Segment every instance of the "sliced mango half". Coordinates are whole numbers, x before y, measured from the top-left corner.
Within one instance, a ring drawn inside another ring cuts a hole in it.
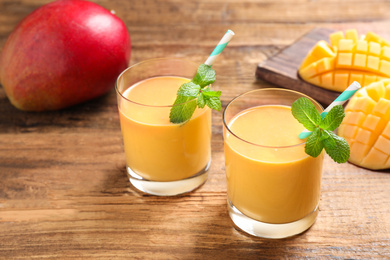
[[[364,88],[361,88],[350,100],[345,109],[346,116],[338,129],[338,135],[344,138],[349,144],[351,151],[349,161],[352,163],[362,167],[375,170],[386,169],[390,168],[390,79],[386,79],[372,83]]]
[[[372,83],[381,80],[390,78],[390,43],[372,32],[367,33],[364,37],[359,37],[356,30],[347,30],[345,34],[341,31],[331,34],[329,38],[331,44],[330,45],[325,41],[321,40],[310,51],[303,61],[298,71],[301,78],[310,83],[320,87],[338,92],[344,91],[353,81],[357,81],[363,86],[367,86]]]

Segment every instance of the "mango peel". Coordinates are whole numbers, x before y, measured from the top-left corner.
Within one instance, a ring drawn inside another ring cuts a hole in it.
[[[331,34],[329,38],[331,44],[323,40],[318,42],[311,50],[305,58],[299,68],[298,73],[302,79],[314,85],[330,90],[338,92],[342,92],[354,81],[359,82],[362,86],[367,86],[374,82],[384,79],[390,79],[390,43],[384,39],[372,32],[367,33],[365,36],[359,36],[356,30],[347,30],[345,34],[341,31]]]

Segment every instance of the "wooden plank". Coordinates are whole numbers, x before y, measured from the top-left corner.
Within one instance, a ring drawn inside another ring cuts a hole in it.
[[[340,93],[336,92],[321,88],[306,82],[300,78],[297,72],[300,65],[303,60],[312,47],[320,40],[327,40],[330,33],[334,32],[334,30],[325,28],[315,28],[291,45],[270,58],[259,64],[258,64],[256,72],[256,77],[267,81],[282,87],[298,91],[312,97],[323,104],[326,105],[330,104]]]
[[[124,153],[114,90],[104,96],[64,110],[35,113],[19,111],[11,105],[5,95],[4,88],[0,86],[0,259],[85,259],[313,259],[390,259],[390,218],[389,197],[390,171],[371,171],[348,164],[336,164],[327,156],[324,161],[319,217],[315,224],[305,233],[288,239],[270,240],[253,237],[235,228],[228,215],[226,201],[226,184],[221,112],[213,111],[212,162],[209,178],[205,184],[193,192],[173,197],[156,197],[137,192],[126,177]],[[254,81],[254,70],[259,62],[275,54],[283,46],[288,46],[315,26],[341,30],[356,28],[362,33],[372,30],[384,37],[390,38],[388,13],[390,5],[386,0],[311,1],[303,0],[258,1],[252,0],[150,0],[140,1],[92,0],[110,9],[115,10],[128,26],[133,44],[131,63],[158,57],[184,57],[199,63],[204,62],[219,40],[219,32],[224,33],[229,27],[237,34],[213,66],[217,73],[216,89],[222,90],[222,102],[224,106],[238,94],[271,85],[263,81]],[[16,23],[39,6],[53,0],[0,0],[0,49]]]

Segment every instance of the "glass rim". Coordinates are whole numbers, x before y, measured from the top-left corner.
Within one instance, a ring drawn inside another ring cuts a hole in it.
[[[190,60],[183,58],[168,57],[164,57],[162,58],[156,58],[144,60],[134,64],[128,67],[120,73],[115,82],[115,87],[116,93],[120,95],[120,97],[128,102],[141,106],[147,107],[162,108],[170,108],[181,105],[189,103],[195,100],[197,100],[197,98],[195,98],[183,103],[168,105],[152,105],[144,104],[137,102],[134,101],[126,97],[119,91],[118,84],[119,79],[122,78],[123,74],[137,66],[139,66],[143,64],[155,61],[174,60],[186,62],[194,65],[195,70],[196,72],[197,66],[196,68],[196,63]],[[172,75],[172,77],[180,77],[182,76],[178,76]],[[128,89],[127,87],[126,90]]]
[[[316,103],[323,111],[324,109],[321,104],[309,96],[300,92],[293,90],[281,88],[261,88],[263,89],[258,89],[252,90],[242,93],[231,100],[226,106],[223,112],[222,117],[223,124],[226,130],[232,135],[239,140],[249,144],[252,145],[263,148],[277,149],[286,148],[292,148],[307,144],[306,143],[306,141],[304,141],[300,143],[292,145],[280,146],[269,146],[257,144],[246,140],[240,137],[233,132],[229,127],[226,121],[226,117],[225,114],[229,106],[237,99],[245,95],[250,94],[254,92],[268,91],[272,90],[273,91],[280,91],[288,93],[288,92],[301,95],[302,97],[306,97],[311,101]]]

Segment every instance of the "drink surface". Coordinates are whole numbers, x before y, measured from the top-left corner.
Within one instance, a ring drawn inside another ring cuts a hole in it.
[[[248,109],[242,112],[230,122],[229,127],[233,133],[234,133],[239,137],[247,141],[258,145],[275,147],[278,146],[288,146],[302,143],[303,141],[298,138],[298,134],[305,129],[291,114],[291,108],[284,106],[274,106],[269,105],[269,106],[256,107]]]
[[[122,95],[130,101],[128,102],[122,102],[120,110],[125,111],[126,116],[141,123],[156,125],[173,125],[170,121],[169,117],[170,109],[176,98],[176,94],[180,86],[184,83],[189,82],[189,79],[180,77],[172,77],[162,76],[147,79],[139,82],[126,89]],[[198,109],[194,112],[193,119],[206,111],[208,109]]]
[[[322,171],[323,154],[316,158],[311,157],[304,153],[304,142],[298,138],[298,134],[303,130],[303,126],[291,115],[291,107],[272,105],[251,108],[243,111],[234,117],[229,123],[229,128],[236,136],[225,130],[225,158],[228,189],[228,196],[233,205],[246,215],[257,220],[268,223],[288,223],[301,219],[313,211],[318,205],[320,193],[320,182]]]
[[[126,99],[120,100],[119,111],[124,144],[127,166],[138,175],[148,180],[161,181],[172,181],[187,178],[201,171],[206,166],[210,159],[211,119],[211,111],[207,109],[198,109],[190,120],[183,124],[173,124],[169,122],[169,112],[181,84],[190,81],[186,78],[161,76],[147,79],[131,86],[122,94]]]
[[[154,78],[150,78],[137,83],[132,86],[123,92],[123,96],[134,102],[145,105],[154,106],[168,106],[172,105],[175,100],[177,91],[182,84],[187,83],[190,79],[179,77],[156,77]]]

